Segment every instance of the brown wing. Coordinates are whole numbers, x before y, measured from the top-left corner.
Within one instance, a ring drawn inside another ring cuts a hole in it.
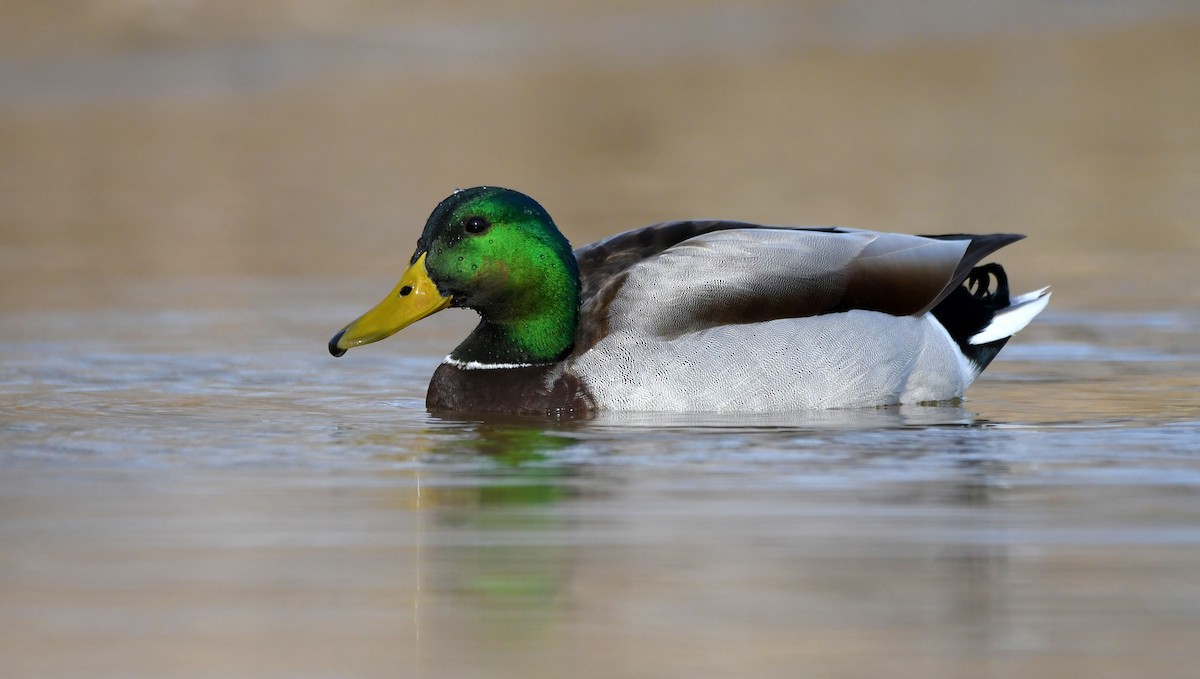
[[[624,232],[581,247],[575,250],[582,285],[581,298],[584,305],[602,288],[630,267],[656,255],[679,243],[696,236],[720,230],[766,228],[761,225],[726,220],[695,220],[666,222]]]
[[[583,304],[577,351],[586,349],[614,327],[635,327],[640,331],[668,337],[719,325],[808,316],[852,309],[867,309],[898,315],[921,314],[932,308],[963,280],[980,258],[1022,237],[1005,234],[986,236],[956,235],[925,237],[831,228],[785,228],[724,221],[666,223],[628,232],[579,249]]]

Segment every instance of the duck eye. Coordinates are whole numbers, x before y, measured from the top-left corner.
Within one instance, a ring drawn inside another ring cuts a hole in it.
[[[481,217],[476,216],[468,219],[464,224],[465,231],[475,234],[480,233],[487,229],[490,225],[488,221]]]

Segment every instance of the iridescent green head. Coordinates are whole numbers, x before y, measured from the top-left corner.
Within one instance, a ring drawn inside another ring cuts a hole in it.
[[[578,319],[580,286],[577,263],[571,247],[543,208],[533,198],[512,190],[495,187],[478,187],[459,191],[442,201],[429,217],[407,270],[393,293],[379,305],[341,331],[330,343],[330,352],[339,355],[348,348],[382,339],[415,321],[450,305],[475,309],[483,321],[450,356],[461,363],[485,365],[542,364],[557,361],[570,352]]]

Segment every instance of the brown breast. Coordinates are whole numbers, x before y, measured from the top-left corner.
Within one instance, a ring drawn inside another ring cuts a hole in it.
[[[460,412],[483,412],[576,417],[593,415],[597,408],[594,400],[579,377],[565,370],[561,364],[499,369],[464,369],[444,362],[436,370],[431,380],[427,394],[427,407],[431,410],[442,410]]]

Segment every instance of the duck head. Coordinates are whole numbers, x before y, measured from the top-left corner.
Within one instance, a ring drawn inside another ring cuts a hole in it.
[[[385,299],[333,336],[329,343],[330,354],[340,356],[353,347],[382,340],[423,318],[451,306],[470,308],[478,312],[482,323],[449,355],[453,361],[480,365],[529,365],[551,363],[562,358],[571,349],[578,320],[580,283],[577,263],[570,245],[541,205],[522,193],[498,187],[477,187],[456,192],[441,202],[430,215],[407,268],[397,285]]]

